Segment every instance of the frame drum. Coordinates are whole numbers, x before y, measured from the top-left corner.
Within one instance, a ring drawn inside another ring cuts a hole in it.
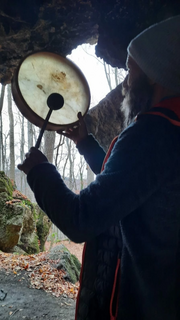
[[[54,93],[59,93],[64,99],[64,105],[60,110],[53,111],[45,129],[54,131],[62,129],[63,130],[75,126],[78,121],[77,113],[81,112],[83,117],[87,113],[90,103],[90,92],[88,84],[81,70],[70,60],[51,52],[38,52],[29,55],[22,60],[13,77],[12,82],[12,94],[15,102],[20,111],[24,116],[28,120],[35,125],[42,128],[45,119],[49,110],[47,103],[48,96]]]

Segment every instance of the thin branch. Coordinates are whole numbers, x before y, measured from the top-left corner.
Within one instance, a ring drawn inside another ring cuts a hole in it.
[[[5,85],[2,85],[1,91],[0,102],[0,116],[1,116],[3,105],[4,99],[5,89]]]
[[[89,53],[82,47],[82,50],[88,55],[92,57],[98,61],[98,62],[102,64],[104,63],[100,61],[97,56],[95,56]]]

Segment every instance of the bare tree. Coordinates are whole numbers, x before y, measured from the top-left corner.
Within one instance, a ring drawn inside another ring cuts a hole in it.
[[[93,180],[94,182],[94,174],[90,167],[89,166],[88,164],[87,167],[87,185],[89,185]]]
[[[114,87],[116,87],[124,80],[125,74],[123,69],[113,68],[109,65],[103,61],[104,69],[107,81],[110,91],[112,91]]]
[[[48,160],[48,161],[52,163],[53,161],[53,156],[55,140],[55,132],[53,131],[49,131],[45,130],[44,135],[44,153],[46,156]]]
[[[7,134],[3,134],[4,138],[4,142],[3,155],[3,171],[7,174],[9,170],[10,160],[8,156],[7,157],[7,152],[9,149],[8,143],[9,137],[9,131]]]
[[[56,147],[55,145],[54,151],[55,151],[54,153],[55,157],[54,162],[56,167],[58,168],[61,160],[62,160],[62,153],[65,137],[63,135],[59,135],[59,141],[57,145]]]
[[[2,115],[2,111],[4,100],[5,89],[5,85],[2,85],[1,89],[0,104],[0,169],[3,170],[4,168],[3,163],[4,165],[4,154],[3,137],[3,128]]]
[[[5,135],[3,133],[3,126],[2,115],[0,118],[0,170],[4,171],[5,173],[5,152],[6,148],[5,141],[6,141],[5,139]]]
[[[96,55],[90,53],[82,46],[83,51],[86,52],[87,55],[91,56],[98,61],[99,64],[103,64],[104,69],[106,78],[110,91],[111,91],[119,84],[124,80],[125,76],[125,74],[124,69],[120,69],[116,67],[114,68],[112,67],[103,60],[102,62]]]
[[[86,164],[86,162],[83,156],[80,156],[80,159],[78,163],[78,172],[80,179],[80,189],[81,191],[84,187],[84,171]]]
[[[5,87],[5,85],[2,85],[1,88],[0,104],[0,115],[1,117],[2,111],[4,101]]]
[[[14,118],[12,110],[12,102],[11,91],[11,87],[12,86],[8,85],[8,105],[9,123],[9,130],[10,134],[9,138],[10,154],[10,164],[9,177],[14,180],[15,180],[15,160],[14,143]]]
[[[27,127],[28,133],[27,131],[28,143],[28,151],[33,145],[33,126],[31,122],[27,121]]]
[[[25,141],[25,137],[24,122],[24,116],[22,115],[20,115],[21,120],[21,124],[20,128],[21,132],[20,135],[21,133],[20,146],[20,155],[21,163],[23,162],[25,153],[24,151]],[[22,191],[24,186],[24,191],[26,194],[25,178],[23,172],[21,172],[21,189]]]
[[[71,140],[67,138],[65,139],[66,141],[67,151],[67,155],[69,166],[69,187],[71,190],[75,189],[75,190],[77,189],[74,173],[74,165],[75,157],[74,142]]]

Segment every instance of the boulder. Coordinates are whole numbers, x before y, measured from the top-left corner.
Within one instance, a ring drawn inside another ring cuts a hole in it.
[[[36,213],[34,206],[29,200],[24,200],[23,207],[24,205],[23,223],[21,236],[18,242],[18,246],[27,253],[30,254],[38,253],[39,251],[38,237],[36,231],[36,223],[35,219]]]
[[[12,193],[13,195],[13,188],[12,184],[10,180],[5,174],[4,172],[0,172],[0,250],[4,251],[8,251],[14,247],[18,242],[21,235],[23,222],[24,209],[23,207],[19,205],[19,201],[15,202],[13,202]]]
[[[17,251],[16,245],[29,254],[39,252],[38,237],[36,233],[35,210],[34,206],[27,197],[21,194],[18,190],[14,190],[15,186],[13,182],[1,171],[0,174],[0,250],[7,252],[12,252]]]
[[[46,242],[52,222],[51,221],[47,216],[40,208],[36,203],[35,207],[36,213],[36,225],[37,233],[39,241],[39,245],[40,251],[44,251],[45,242]]]
[[[62,244],[56,246],[51,249],[48,255],[48,258],[51,260],[58,260],[58,262],[54,264],[57,269],[61,269],[65,271],[64,279],[67,281],[74,283],[75,283],[80,280],[79,279],[80,274],[81,264],[75,255],[71,254],[69,250]]]

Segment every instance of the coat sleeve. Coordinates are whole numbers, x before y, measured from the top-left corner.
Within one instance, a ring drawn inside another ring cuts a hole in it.
[[[163,118],[159,123],[156,119],[153,121],[138,121],[123,132],[116,143],[102,173],[96,176],[96,180],[94,181],[78,195],[67,188],[56,169],[52,164],[46,163],[41,164],[33,168],[29,173],[27,179],[39,205],[49,217],[56,226],[74,242],[83,242],[93,238],[130,214],[134,214],[134,211],[142,205],[153,193],[157,191],[171,173],[169,168],[175,165],[175,156],[172,156],[175,142],[170,132],[171,128],[167,127],[171,125]],[[166,124],[160,126],[161,122]]]
[[[83,155],[86,161],[90,167],[92,171],[96,174],[100,173],[105,155],[105,151],[103,149],[99,144],[95,138],[90,133],[87,138],[82,141],[78,144],[77,143],[77,148],[80,154]]]

